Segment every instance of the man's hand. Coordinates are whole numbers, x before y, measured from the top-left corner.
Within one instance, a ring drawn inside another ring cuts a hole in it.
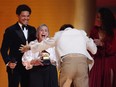
[[[12,69],[14,69],[16,67],[16,63],[9,62],[8,66]]]
[[[30,47],[27,41],[26,40],[26,45],[21,44],[21,46],[19,50],[23,53],[31,49],[30,48]]]

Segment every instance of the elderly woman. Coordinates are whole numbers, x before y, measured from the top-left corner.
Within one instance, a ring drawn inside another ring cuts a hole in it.
[[[34,53],[30,50],[24,53],[23,57],[22,58],[22,62],[26,69],[29,70],[30,70],[30,87],[58,87],[57,71],[56,67],[57,63],[55,52],[54,48],[50,48],[41,52],[38,52]],[[37,32],[36,34],[37,38],[36,40],[29,43],[29,45],[32,45],[42,41],[42,40],[47,39],[48,39],[49,34],[49,30],[47,26],[48,25],[43,24],[41,25],[37,28]]]

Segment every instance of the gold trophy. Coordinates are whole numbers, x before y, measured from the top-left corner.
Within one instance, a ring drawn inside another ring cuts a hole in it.
[[[44,66],[45,65],[50,65],[51,64],[50,59],[50,54],[45,50],[41,52],[41,54]]]

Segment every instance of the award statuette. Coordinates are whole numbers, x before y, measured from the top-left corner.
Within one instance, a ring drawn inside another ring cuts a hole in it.
[[[45,65],[50,65],[51,64],[50,59],[50,54],[46,51],[45,50],[41,52],[43,63]]]

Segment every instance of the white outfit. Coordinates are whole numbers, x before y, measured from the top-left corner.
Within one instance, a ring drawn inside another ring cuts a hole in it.
[[[22,60],[23,64],[27,70],[32,68],[33,67],[30,63],[30,61],[36,59],[34,60],[39,59],[40,59],[40,52],[36,52],[34,53],[30,50],[26,52],[25,52],[23,56],[22,55]],[[50,56],[50,61],[55,61],[57,63],[55,52],[55,49],[53,48],[48,48],[46,51],[51,54],[50,55],[49,58]],[[31,41],[29,45],[33,45],[39,42],[36,40],[35,41]]]
[[[55,46],[57,54],[58,54],[59,58],[60,58],[63,56],[68,55],[66,54],[76,53],[85,55],[88,59],[92,61],[92,63],[90,63],[90,67],[89,68],[91,69],[93,65],[94,62],[92,57],[90,55],[87,50],[88,50],[93,54],[95,54],[97,52],[97,48],[95,44],[91,38],[88,38],[86,32],[83,30],[79,30],[70,28],[66,28],[64,31],[60,31],[54,34],[56,35],[52,38],[48,40],[45,40],[40,43],[36,43],[35,45],[30,45],[32,52],[37,52],[38,50],[38,52],[48,48],[51,47]],[[58,59],[60,60],[62,59],[60,59]]]

